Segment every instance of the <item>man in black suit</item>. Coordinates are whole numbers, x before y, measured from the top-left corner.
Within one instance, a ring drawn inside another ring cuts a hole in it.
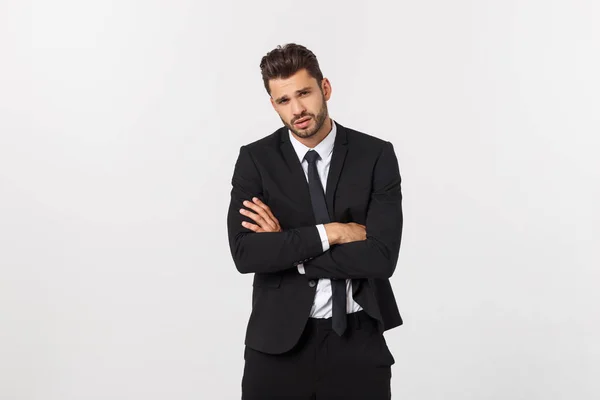
[[[251,316],[247,327],[242,396],[244,400],[293,399],[390,399],[391,369],[394,360],[382,333],[403,323],[388,279],[394,272],[398,258],[402,231],[401,182],[397,160],[391,143],[345,127],[329,118],[327,106],[332,91],[330,81],[322,75],[315,55],[303,46],[289,44],[271,51],[261,60],[262,77],[273,106],[285,126],[262,139],[241,148],[232,179],[231,201],[228,214],[228,229],[230,248],[237,270],[242,273],[254,273]]]

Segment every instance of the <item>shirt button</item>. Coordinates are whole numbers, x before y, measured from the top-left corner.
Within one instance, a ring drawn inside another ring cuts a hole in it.
[[[310,280],[309,282],[309,286],[311,287],[315,287],[316,285],[316,281],[314,280]]]

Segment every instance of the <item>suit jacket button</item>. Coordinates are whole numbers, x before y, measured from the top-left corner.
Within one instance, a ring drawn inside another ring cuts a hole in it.
[[[314,280],[310,280],[309,282],[309,286],[311,287],[315,287],[316,285],[316,281]]]

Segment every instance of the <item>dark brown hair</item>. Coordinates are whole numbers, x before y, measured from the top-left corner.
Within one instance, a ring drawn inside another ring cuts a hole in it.
[[[269,79],[286,79],[302,69],[306,69],[311,77],[315,78],[320,86],[323,77],[317,59],[313,52],[301,45],[290,43],[283,46],[279,46],[266,54],[262,59],[260,65],[261,72],[265,88],[270,95]]]

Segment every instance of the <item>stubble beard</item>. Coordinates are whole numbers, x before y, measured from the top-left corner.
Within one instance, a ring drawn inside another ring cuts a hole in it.
[[[299,130],[295,128],[293,123],[286,123],[282,118],[282,122],[297,136],[304,139],[312,137],[317,134],[324,124],[328,116],[328,112],[327,105],[325,99],[323,99],[323,104],[317,115],[307,113],[294,120],[298,120],[309,116],[314,119],[315,125],[313,129]]]

